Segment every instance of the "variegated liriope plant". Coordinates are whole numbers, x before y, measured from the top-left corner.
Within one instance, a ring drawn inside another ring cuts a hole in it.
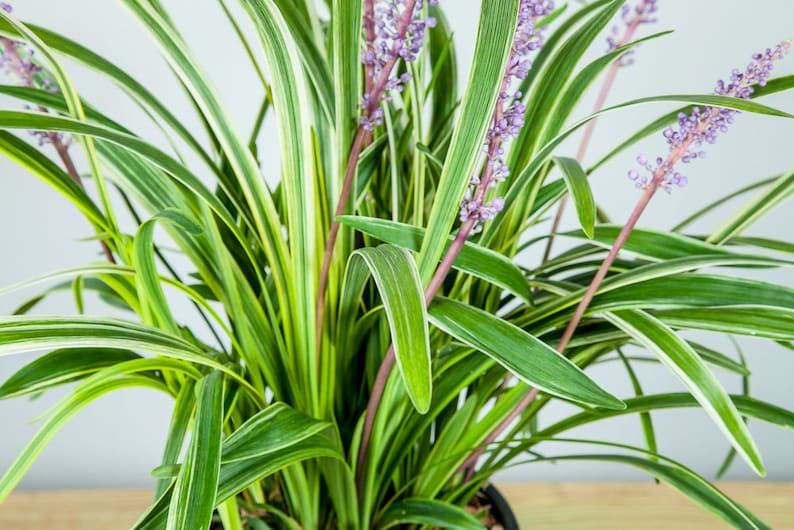
[[[120,0],[157,43],[205,129],[192,131],[154,93],[120,67],[68,37],[15,19],[8,4],[0,3],[1,61],[11,80],[0,92],[26,102],[28,110],[0,110],[0,151],[69,199],[89,221],[99,261],[10,287],[2,293],[55,281],[12,316],[0,318],[0,355],[49,351],[5,380],[0,398],[37,394],[67,382],[74,385],[0,481],[0,500],[5,499],[55,433],[82,407],[115,390],[141,386],[174,397],[174,408],[152,506],[135,528],[201,529],[218,520],[226,529],[297,528],[482,527],[483,513],[466,509],[492,474],[517,461],[599,460],[635,466],[677,489],[737,528],[764,528],[759,519],[691,470],[657,453],[651,411],[700,406],[740,455],[760,475],[764,467],[746,424],[748,417],[793,428],[794,413],[744,395],[728,395],[712,373],[715,367],[748,378],[744,361],[689,340],[679,329],[761,337],[789,346],[794,338],[794,290],[743,277],[737,269],[789,267],[791,243],[741,236],[745,229],[794,192],[794,172],[758,182],[729,196],[755,195],[746,206],[707,236],[687,235],[688,224],[725,201],[708,205],[669,232],[634,229],[644,209],[660,187],[669,191],[686,183],[681,167],[701,156],[741,111],[792,118],[753,99],[794,87],[794,76],[772,78],[772,65],[784,57],[790,41],[762,52],[710,94],[649,97],[605,108],[607,94],[638,43],[666,35],[644,33],[657,15],[657,1],[604,0],[555,6],[549,0],[483,0],[470,78],[459,91],[455,50],[442,3],[432,0],[326,0],[327,20],[309,0],[240,0],[249,21],[236,20],[228,0],[218,0],[261,77],[263,97],[253,132],[237,130],[161,0]],[[629,171],[640,192],[637,206],[625,224],[613,225],[597,207],[587,178],[611,158],[658,131],[670,146],[658,159],[637,158],[643,172]],[[154,146],[80,97],[61,61],[66,58],[97,72],[119,86],[168,135],[168,144]],[[655,100],[685,105],[630,135],[594,164],[582,165],[599,114]],[[565,433],[580,425],[625,414],[638,415],[646,438],[643,448],[572,438]],[[654,360],[678,377],[688,392],[644,396],[632,364]],[[616,397],[590,379],[585,369],[603,362],[630,376],[636,393]],[[266,115],[274,113],[283,157],[279,169],[259,158],[256,146]],[[566,200],[574,206],[582,229],[565,235],[578,239],[576,246],[555,254],[552,243]],[[65,289],[74,292],[76,315],[29,315],[38,300]],[[89,291],[128,313],[126,319],[83,315],[83,294]],[[153,235],[161,227],[190,267],[173,267]],[[558,422],[543,422],[541,411],[556,399],[581,409]],[[591,87],[599,93],[592,115],[574,123],[572,112]],[[559,145],[583,131],[577,158],[561,156]],[[192,301],[199,317],[171,312],[169,299]],[[603,46],[604,32],[610,34],[608,50],[587,63],[586,51]],[[571,443],[595,447],[590,453],[566,454]],[[259,39],[246,39],[248,22]],[[628,345],[645,353],[624,355]],[[545,237],[522,238],[531,229]]]

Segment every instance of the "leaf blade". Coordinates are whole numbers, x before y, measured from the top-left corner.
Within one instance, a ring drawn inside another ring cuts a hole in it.
[[[501,287],[527,302],[531,301],[531,293],[527,281],[519,268],[505,256],[467,240],[452,267]],[[387,243],[393,244],[414,251],[419,251],[426,233],[425,229],[412,225],[381,219],[358,216],[340,216],[338,221]],[[449,236],[445,247],[445,251],[452,243],[455,237]]]
[[[482,524],[474,517],[463,509],[453,505],[439,501],[424,499],[405,499],[395,503],[386,511],[378,522],[377,528],[385,530],[399,525],[410,524],[417,524],[428,525],[456,530],[479,530],[483,528]]]
[[[573,199],[580,225],[588,238],[592,239],[594,236],[594,227],[596,219],[596,205],[595,200],[587,179],[587,174],[581,166],[575,159],[564,157],[554,157],[553,159],[558,168],[562,171],[564,179],[570,195]]]
[[[222,427],[224,418],[223,410],[225,389],[225,379],[222,373],[216,371],[201,379],[197,384],[197,404],[192,436],[186,459],[182,465],[174,487],[174,491],[169,508],[167,530],[191,530],[209,528],[215,503],[220,472]]]
[[[468,345],[481,351],[498,362],[523,381],[545,392],[559,397],[588,405],[603,406],[607,408],[624,408],[623,402],[603,389],[593,381],[577,366],[544,343],[515,326],[483,311],[442,297],[436,297],[429,311],[431,322],[440,329]]]
[[[608,314],[604,317],[631,336],[660,359],[685,385],[738,452],[759,475],[763,476],[765,472],[760,454],[746,425],[736,407],[718,381],[706,367],[695,351],[669,328],[653,317],[641,311],[621,311]]]
[[[436,195],[427,223],[428,231],[419,254],[419,266],[423,283],[428,282],[439,261],[459,208],[460,201],[475,169],[502,83],[508,56],[512,45],[519,4],[518,0],[483,0],[474,57],[467,89],[463,98],[460,121],[455,129]]]
[[[398,367],[410,399],[420,414],[429,411],[432,395],[432,375],[427,310],[418,269],[414,260],[407,250],[387,244],[376,247],[367,247],[355,251],[349,261],[345,284],[361,287],[347,289],[347,300],[341,303],[348,308],[358,305],[356,293],[360,293],[367,276],[372,274],[382,299],[391,332]],[[343,319],[343,325],[349,324]]]

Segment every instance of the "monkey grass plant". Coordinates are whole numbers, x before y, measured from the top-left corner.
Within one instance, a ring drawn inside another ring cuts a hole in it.
[[[771,67],[785,56],[790,41],[760,53],[708,95],[652,96],[605,108],[606,95],[638,43],[665,37],[649,32],[660,2],[608,0],[554,6],[546,0],[483,0],[470,78],[460,85],[451,29],[442,11],[455,3],[413,0],[326,0],[328,19],[308,0],[240,0],[241,7],[218,0],[262,80],[262,97],[254,131],[240,131],[231,121],[164,4],[157,0],[120,0],[158,45],[204,128],[192,131],[149,89],[112,62],[65,36],[15,19],[8,4],[0,4],[3,65],[10,81],[0,92],[26,102],[26,110],[0,110],[0,151],[68,198],[90,223],[97,261],[7,288],[2,293],[50,284],[13,315],[0,318],[0,355],[47,350],[0,386],[0,398],[34,395],[66,383],[74,385],[0,481],[0,500],[5,499],[59,428],[90,402],[118,389],[142,387],[174,397],[174,407],[153,504],[135,528],[207,529],[214,517],[225,528],[384,528],[407,525],[479,529],[484,513],[465,509],[492,474],[518,462],[597,460],[633,466],[672,486],[737,528],[765,528],[763,523],[690,469],[657,453],[651,413],[662,408],[700,407],[724,434],[736,454],[762,476],[765,468],[745,422],[749,418],[792,428],[794,413],[744,395],[728,395],[713,374],[716,368],[748,379],[746,364],[678,333],[688,330],[766,338],[790,347],[794,336],[794,290],[741,275],[743,268],[763,271],[792,265],[790,242],[741,236],[745,229],[794,192],[794,172],[760,181],[729,196],[753,198],[709,235],[688,233],[689,223],[725,202],[708,205],[668,232],[635,229],[645,207],[660,188],[671,192],[687,183],[681,167],[699,158],[742,111],[792,118],[753,99],[794,87],[794,76],[771,77]],[[625,224],[613,224],[598,208],[587,177],[640,140],[657,133],[669,145],[659,159],[637,157],[642,171],[628,171],[639,190],[637,206]],[[153,144],[82,99],[61,62],[66,57],[117,84],[162,130],[168,141]],[[585,155],[598,115],[658,100],[684,106],[633,132],[595,163]],[[625,414],[636,415],[646,437],[643,448],[570,437],[570,428]],[[644,396],[632,364],[651,360],[676,375],[688,392]],[[630,376],[635,394],[615,396],[588,377],[587,368],[603,362]],[[275,114],[282,160],[279,168],[260,157],[256,147],[266,115]],[[62,290],[74,292],[75,315],[30,315],[38,300]],[[559,253],[552,244],[566,200],[574,207],[582,229],[564,234],[576,245]],[[90,291],[127,315],[121,318],[83,315],[83,296]],[[555,399],[576,405],[580,410],[557,422],[544,421],[543,409]],[[591,89],[599,92],[594,113],[579,122],[571,118],[581,98]],[[168,302],[181,297],[193,303],[197,316],[173,313]],[[568,157],[560,145],[582,133],[577,158]],[[178,246],[183,266],[172,265],[160,245]],[[591,63],[584,55],[592,46],[601,52]]]

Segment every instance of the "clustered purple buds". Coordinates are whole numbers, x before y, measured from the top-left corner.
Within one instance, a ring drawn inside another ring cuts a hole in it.
[[[486,162],[481,178],[477,175],[472,177],[461,204],[460,221],[464,223],[472,220],[476,221],[470,233],[481,232],[483,223],[494,218],[504,207],[504,199],[498,197],[487,203],[484,198],[490,187],[495,187],[509,176],[510,172],[503,158],[505,153],[504,142],[517,138],[524,125],[524,119],[526,108],[521,101],[523,94],[519,91],[511,91],[511,84],[526,78],[532,65],[529,55],[542,46],[542,34],[535,25],[540,18],[550,15],[554,9],[554,2],[549,0],[521,0],[513,43],[502,85],[502,90],[498,99],[491,128],[487,132],[484,148]]]
[[[675,170],[674,166],[679,160],[686,164],[699,158],[704,158],[707,154],[700,148],[707,144],[715,144],[719,134],[727,132],[739,110],[705,106],[695,108],[688,114],[682,112],[678,116],[678,128],[669,127],[664,130],[663,134],[669,146],[670,154],[667,159],[657,158],[655,164],[650,164],[644,156],[637,157],[637,162],[651,176],[641,176],[637,170],[630,170],[627,175],[640,188],[649,187],[657,178],[660,186],[669,192],[675,187],[684,187],[688,180]],[[753,60],[744,71],[733,70],[729,82],[719,80],[715,91],[716,95],[748,99],[754,94],[754,85],[764,86],[769,79],[775,62],[783,58],[794,43],[794,39],[780,43],[777,47],[754,55]]]
[[[58,87],[50,77],[44,73],[44,68],[34,61],[35,50],[27,48],[24,43],[0,37],[0,41],[3,45],[3,49],[0,49],[0,68],[4,68],[7,74],[16,74],[26,86],[34,87],[38,87],[53,93],[58,93]]]
[[[418,58],[423,46],[427,29],[435,27],[436,19],[432,17],[423,17],[424,0],[375,0],[375,41],[367,44],[362,54],[362,62],[365,66],[367,75],[372,81],[372,91],[364,94],[360,101],[362,112],[359,122],[362,128],[371,132],[375,126],[382,125],[383,111],[379,106],[384,99],[383,95],[384,91],[393,91],[402,92],[405,84],[411,81],[411,74],[407,72],[390,77],[397,61],[401,59],[407,62],[413,62]],[[438,0],[426,0],[430,6],[438,5]]]
[[[34,50],[27,47],[24,43],[0,36],[0,68],[4,69],[8,75],[16,75],[24,85],[33,88],[39,88],[54,93],[58,92],[57,84],[53,80],[34,59]],[[59,143],[68,146],[70,142],[64,134],[54,132],[32,130],[28,133],[37,138],[40,146],[50,143]],[[13,11],[12,6],[4,2],[0,2],[0,9],[8,13]],[[32,106],[26,105],[26,110],[35,110]]]
[[[607,52],[611,52],[619,48],[628,44],[637,28],[642,24],[653,23],[658,20],[652,15],[658,11],[658,0],[642,0],[633,8],[628,3],[622,7],[621,14],[622,21],[625,25],[625,29],[621,37],[621,25],[614,25],[611,30],[611,34],[607,38],[608,48]],[[633,56],[634,51],[629,49],[620,59],[619,66],[631,66],[634,62]]]

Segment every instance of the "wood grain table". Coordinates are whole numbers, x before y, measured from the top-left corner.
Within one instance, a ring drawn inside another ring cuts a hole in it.
[[[667,486],[640,482],[636,483],[503,483],[498,486],[514,508],[522,529],[537,530],[557,529],[570,530],[678,530],[723,529],[726,525]],[[0,530],[121,530],[129,528],[152,499],[149,490],[85,490],[81,491],[43,491],[14,493],[0,508]],[[794,483],[723,483],[719,486],[729,495],[752,510],[775,530],[794,530]]]

